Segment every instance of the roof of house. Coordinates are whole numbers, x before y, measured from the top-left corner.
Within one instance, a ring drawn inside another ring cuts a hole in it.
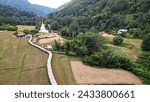
[[[119,29],[118,32],[128,32],[128,30],[126,29]]]

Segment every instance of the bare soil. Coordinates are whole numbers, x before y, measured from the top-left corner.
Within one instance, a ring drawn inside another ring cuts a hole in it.
[[[82,62],[78,61],[73,61],[69,62],[71,63],[72,70],[77,84],[142,84],[141,80],[133,74],[127,71],[121,69],[99,68],[88,66],[83,64]]]
[[[64,42],[64,38],[63,38],[59,35],[56,33],[50,33],[48,34],[39,36],[39,42],[37,43],[41,44],[50,43],[54,42],[54,40],[58,41],[62,43]]]

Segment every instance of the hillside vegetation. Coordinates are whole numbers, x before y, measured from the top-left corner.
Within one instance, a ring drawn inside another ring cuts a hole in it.
[[[145,84],[149,84],[150,80],[149,73],[150,73],[149,66],[149,57],[145,57],[149,55],[149,42],[150,37],[148,36],[150,31],[150,18],[149,20],[150,12],[150,0],[73,0],[69,3],[68,3],[57,10],[57,12],[48,15],[48,22],[51,22],[51,29],[59,31],[61,35],[69,39],[62,44],[57,42],[53,45],[54,50],[65,52],[67,55],[69,54],[81,57],[82,61],[86,64],[93,66],[109,68],[119,68],[127,70],[135,74],[140,77]],[[119,29],[125,29],[129,30],[129,34],[123,34],[120,36],[115,37],[115,36],[108,40],[100,36],[99,32],[106,32],[116,34]],[[131,54],[134,58],[129,57]],[[143,37],[143,43],[142,39]],[[141,48],[142,45],[142,50]]]
[[[34,25],[36,15],[32,12],[21,11],[16,9],[17,8],[13,8],[9,6],[0,5],[0,26],[6,24],[16,25],[20,24],[33,25]]]
[[[116,31],[119,29],[124,28],[129,29],[131,33],[136,35],[139,37],[143,36],[143,35],[148,33],[150,30],[148,25],[150,24],[150,17],[149,19],[150,13],[150,1],[148,0],[72,0],[71,2],[66,5],[66,6],[54,13],[48,15],[49,20],[55,24],[55,29],[60,29],[65,28],[68,33],[64,36],[72,36],[76,35],[81,32],[85,32],[90,29],[95,29],[99,31],[108,31],[106,32]]]
[[[54,11],[55,9],[47,7],[34,4],[32,4],[27,0],[0,0],[0,4],[5,5],[9,5],[9,6],[17,8],[17,9],[29,12],[33,12],[38,15],[41,16],[41,15],[45,15]]]

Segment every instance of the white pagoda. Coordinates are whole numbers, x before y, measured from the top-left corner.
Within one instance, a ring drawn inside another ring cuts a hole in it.
[[[42,24],[40,28],[39,32],[45,33],[49,33],[50,32],[46,29],[44,23],[43,25],[43,21]]]

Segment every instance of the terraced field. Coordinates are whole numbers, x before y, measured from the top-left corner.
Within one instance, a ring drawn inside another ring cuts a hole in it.
[[[19,39],[15,37],[13,37],[13,32],[7,31],[3,31],[5,32],[0,32],[0,84],[13,85],[13,84],[16,85],[45,85],[50,84],[48,77],[47,72],[46,64],[48,55],[40,50],[33,47],[28,44],[28,38],[21,38]]]

